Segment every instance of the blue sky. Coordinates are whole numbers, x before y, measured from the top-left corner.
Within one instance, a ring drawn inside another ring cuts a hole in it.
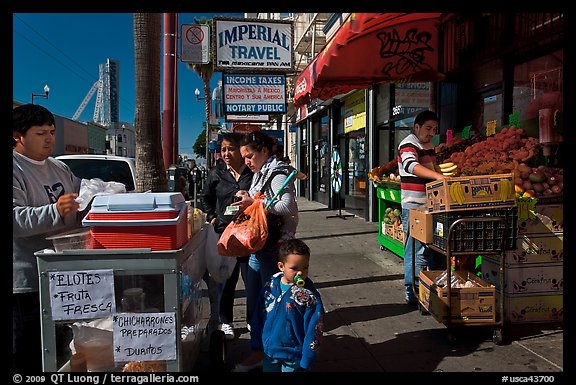
[[[43,105],[58,115],[71,118],[98,77],[98,66],[109,58],[120,61],[120,120],[133,124],[135,108],[134,54],[132,13],[14,13],[13,18],[13,100],[29,104],[32,93],[42,93],[45,83],[50,87],[49,99],[34,97],[34,103]],[[179,128],[179,153],[193,154],[192,147],[202,129],[204,118],[204,101],[196,102],[193,89],[198,88],[202,91],[202,81],[194,71],[187,69],[185,63],[179,62],[178,74]],[[179,13],[177,30],[179,35],[181,24],[194,24],[194,16],[199,18],[203,16],[210,19],[216,16],[223,16],[241,18],[244,14],[236,13],[205,13],[201,14]],[[79,118],[80,121],[91,121],[93,114],[96,97],[95,93]],[[216,86],[221,74],[215,73],[211,82],[212,88]],[[162,58],[161,60],[161,87],[162,85]],[[180,41],[176,46],[180,53]],[[159,109],[163,108],[161,98]]]

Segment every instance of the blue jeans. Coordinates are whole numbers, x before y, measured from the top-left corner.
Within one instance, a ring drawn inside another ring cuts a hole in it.
[[[412,241],[413,239],[409,232],[410,224],[409,217],[410,209],[402,208],[402,222],[403,230],[406,235],[404,247],[404,283],[406,290],[406,300],[413,301],[417,300],[412,288]],[[415,273],[415,287],[418,287],[418,276],[420,271],[429,269],[431,270],[442,269],[441,264],[438,259],[423,243],[416,239],[414,239]]]
[[[265,354],[263,356],[263,362],[262,372],[293,372],[302,371],[298,364],[281,360],[274,359]]]
[[[265,248],[249,256],[245,285],[247,306],[247,315],[246,319],[249,324],[254,311],[259,295],[264,285],[269,279],[271,276],[279,271],[278,264],[278,248]]]

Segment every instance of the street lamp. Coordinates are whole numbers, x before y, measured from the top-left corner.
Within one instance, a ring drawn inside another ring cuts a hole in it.
[[[33,105],[34,103],[34,97],[46,97],[44,98],[48,99],[50,89],[47,84],[46,86],[45,84],[44,89],[44,94],[38,94],[32,93],[31,102]]]
[[[196,99],[196,101],[205,100],[204,96],[203,98],[198,97],[200,96],[200,91],[197,87],[194,92]]]
[[[211,160],[209,147],[210,137],[210,125],[208,120],[206,123],[206,141],[205,139],[206,147],[206,154],[207,168],[210,169],[211,165]],[[197,102],[201,100],[205,100],[206,98],[204,97],[200,98],[200,91],[197,87],[194,92],[196,99]],[[207,115],[206,119],[209,120],[209,118]]]

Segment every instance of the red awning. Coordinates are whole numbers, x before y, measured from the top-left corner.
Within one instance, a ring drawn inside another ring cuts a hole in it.
[[[413,82],[436,81],[443,79],[444,75],[438,72],[438,33],[437,26],[441,13],[352,13],[314,60],[305,68],[296,80],[294,102],[297,106],[305,104],[316,98],[324,100],[356,89],[367,88],[379,83],[394,82]]]

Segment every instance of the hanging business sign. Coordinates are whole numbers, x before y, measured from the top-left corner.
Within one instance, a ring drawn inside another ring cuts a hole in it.
[[[214,49],[215,55],[215,71],[238,70],[257,70],[289,72],[293,70],[293,23],[284,21],[263,21],[259,19],[225,19],[213,18],[213,22],[215,34],[215,45]]]
[[[269,122],[270,120],[270,115],[265,114],[263,115],[240,114],[239,114],[229,114],[225,115],[225,120],[231,122]]]
[[[182,24],[181,29],[181,61],[196,64],[206,64],[210,63],[210,45],[211,41],[210,36],[210,30],[208,25],[190,24]]]
[[[222,74],[223,88],[224,110],[225,114],[281,114],[286,113],[286,79],[285,75],[254,75],[232,74]]]

